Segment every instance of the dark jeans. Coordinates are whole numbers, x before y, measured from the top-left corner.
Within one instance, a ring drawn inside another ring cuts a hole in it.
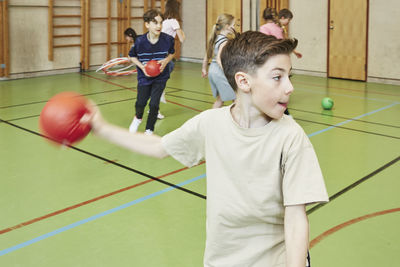
[[[169,69],[169,73],[171,74],[174,68],[175,64],[175,59],[174,59],[170,61],[167,66]]]
[[[146,125],[146,130],[148,129],[154,132],[154,126],[156,122],[159,109],[160,98],[164,89],[166,85],[166,81],[162,83],[154,83],[150,85],[139,85],[138,87],[137,100],[135,105],[136,111],[136,116],[138,119],[142,119],[145,108],[150,97],[149,107],[150,109]]]

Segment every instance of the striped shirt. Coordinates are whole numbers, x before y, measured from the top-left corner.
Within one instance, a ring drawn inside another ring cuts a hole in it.
[[[136,57],[144,65],[151,60],[161,60],[165,58],[170,54],[175,54],[174,43],[174,38],[166,34],[161,32],[158,41],[154,44],[150,43],[147,37],[147,33],[144,34],[137,37],[134,45],[129,52],[129,57]],[[141,69],[137,67],[137,71],[138,85],[149,85],[155,82],[160,83],[165,82],[169,79],[170,75],[169,69],[167,66],[164,70],[159,76],[153,77],[146,77]]]

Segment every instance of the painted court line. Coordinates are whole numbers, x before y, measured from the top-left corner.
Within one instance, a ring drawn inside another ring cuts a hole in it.
[[[154,181],[153,179],[149,179],[142,182],[126,187],[117,190],[91,199],[71,206],[58,210],[25,222],[17,224],[17,225],[0,230],[0,235],[7,233],[12,231],[46,219],[72,210],[92,203],[120,193],[124,192],[129,190],[146,184]],[[160,179],[175,174],[188,169],[188,166],[180,169],[167,173],[155,178]],[[195,166],[201,165],[205,163],[204,161]]]
[[[330,92],[329,93],[328,95],[333,96],[340,96],[349,98],[366,100],[373,101],[382,102],[386,102],[393,103],[393,101],[392,100],[388,100],[377,98],[366,97],[358,96],[354,96],[345,94]],[[309,92],[313,94],[327,95],[327,93],[326,92],[322,92],[309,89],[295,87],[295,91],[300,91]]]
[[[358,89],[344,88],[333,86],[329,86],[317,84],[307,83],[299,81],[297,83],[310,86],[320,87],[324,88],[340,90],[351,91],[362,93],[376,94],[392,96],[400,96],[399,94],[391,94],[380,92],[369,90],[365,88],[366,89]]]
[[[327,131],[328,131],[337,127],[361,118],[374,114],[383,110],[389,109],[390,108],[394,106],[400,104],[397,102],[392,104],[378,109],[364,114],[358,116],[345,121],[339,123],[329,127],[315,132],[308,135],[308,137],[311,137]]]
[[[159,191],[124,204],[114,208],[82,220],[76,222],[53,231],[37,237],[28,241],[19,244],[6,249],[0,251],[0,256],[7,254],[14,251],[25,247],[40,241],[61,233],[84,224],[92,221],[96,220],[105,216],[121,210],[137,204],[170,191],[177,188],[171,186]],[[180,186],[184,186],[191,183],[206,177],[206,174],[201,175],[196,177],[185,181],[176,185]]]
[[[6,249],[0,251],[0,256],[4,255],[42,240],[66,231],[70,229],[105,216],[112,213],[139,203],[162,194],[170,191],[176,188],[176,186],[182,186],[198,180],[205,177],[206,173],[199,176],[188,180],[176,185],[166,188],[162,190],[141,198],[109,210],[69,225],[35,238]],[[345,124],[352,121],[378,112],[392,107],[399,103],[394,103],[392,104],[373,111],[363,114],[335,125],[313,133],[308,135],[310,137],[323,133],[338,126]]]
[[[377,212],[369,214],[353,219],[350,220],[336,226],[326,231],[315,238],[310,242],[310,249],[311,249],[317,244],[327,237],[335,233],[344,228],[359,222],[372,218],[396,212],[400,212],[400,208],[393,208],[395,209],[391,209]]]

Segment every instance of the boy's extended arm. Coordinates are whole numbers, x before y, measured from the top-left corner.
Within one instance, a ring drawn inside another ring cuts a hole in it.
[[[286,206],[285,209],[284,223],[286,254],[286,267],[305,267],[309,238],[308,240],[309,232],[309,227],[308,220],[305,209],[305,205],[295,205],[293,206]]]
[[[161,143],[161,137],[156,135],[148,135],[141,133],[131,133],[126,129],[113,125],[105,123],[94,132],[98,136],[111,142],[122,147],[141,154],[153,157],[159,158],[163,158],[168,156]]]
[[[163,147],[161,143],[161,137],[154,135],[146,135],[142,133],[131,133],[126,129],[110,124],[103,120],[97,107],[93,102],[90,108],[90,115],[84,116],[81,121],[83,122],[87,121],[91,124],[92,128],[92,132],[96,135],[113,143],[122,147],[141,154],[158,158],[163,158],[169,155],[168,154]]]

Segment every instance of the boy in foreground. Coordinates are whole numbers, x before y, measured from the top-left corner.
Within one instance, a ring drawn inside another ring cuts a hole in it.
[[[102,119],[96,105],[91,108],[92,112],[88,119],[95,134],[123,147],[142,154],[162,158],[170,155],[183,164],[190,167],[198,163],[205,157],[207,168],[207,233],[204,266],[241,266],[271,266],[305,267],[308,247],[308,220],[306,215],[305,206],[311,203],[329,201],[319,165],[312,145],[301,127],[289,116],[283,115],[294,88],[289,80],[291,68],[290,56],[298,41],[289,39],[279,40],[274,37],[257,32],[245,32],[227,43],[221,54],[221,60],[225,75],[237,95],[235,103],[229,106],[205,111],[189,120],[179,128],[163,137],[138,133],[133,134],[122,128],[109,124]]]

